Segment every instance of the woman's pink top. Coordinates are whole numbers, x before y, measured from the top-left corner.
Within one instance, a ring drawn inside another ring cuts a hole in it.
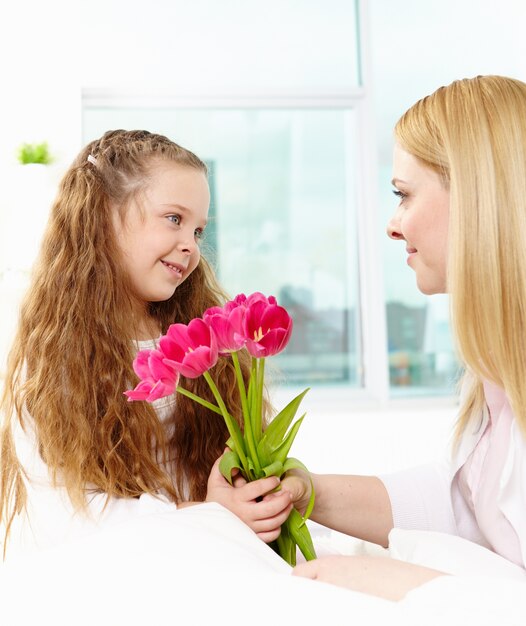
[[[521,567],[525,566],[521,554],[520,543],[516,532],[497,504],[501,478],[509,447],[510,431],[513,420],[512,410],[503,389],[486,381],[484,387],[486,401],[489,411],[489,418],[482,436],[465,463],[458,472],[455,479],[458,483],[459,491],[473,514],[481,533],[491,549]]]

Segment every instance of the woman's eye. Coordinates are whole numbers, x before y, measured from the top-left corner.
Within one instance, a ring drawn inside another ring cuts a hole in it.
[[[194,235],[196,239],[202,240],[204,237],[204,229],[201,229],[199,228],[194,231]]]
[[[397,196],[402,202],[407,196],[408,195],[399,190],[395,189],[396,190],[392,190],[394,195]]]
[[[167,216],[170,221],[175,224],[180,224],[180,216],[178,215],[170,215],[168,216]]]

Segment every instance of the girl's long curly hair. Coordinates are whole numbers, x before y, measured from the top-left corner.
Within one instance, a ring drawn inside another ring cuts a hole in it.
[[[1,435],[0,513],[8,531],[14,516],[25,508],[26,493],[13,439],[12,420],[19,420],[24,428],[24,411],[31,415],[41,455],[55,483],[64,485],[74,505],[81,510],[86,504],[86,487],[94,487],[110,496],[134,497],[163,490],[174,501],[204,499],[210,467],[223,450],[229,434],[221,417],[179,394],[173,414],[173,436],[168,441],[165,428],[148,402],[127,402],[123,392],[138,382],[131,365],[136,351],[129,335],[133,305],[129,281],[121,264],[111,216],[117,208],[123,217],[130,200],[144,189],[152,166],[161,159],[206,172],[206,166],[198,157],[163,136],[143,131],[114,130],[86,146],[63,177],[43,241],[30,286],[22,306],[17,334],[9,357],[2,406],[5,417]],[[204,258],[168,301],[150,304],[150,315],[164,333],[173,322],[186,323],[227,299]],[[233,415],[241,415],[234,370],[229,360],[221,358],[211,373]],[[179,383],[196,394],[214,402],[205,381],[201,377]],[[163,461],[174,459],[174,475],[168,474]],[[241,362],[246,377],[251,366],[247,357]]]

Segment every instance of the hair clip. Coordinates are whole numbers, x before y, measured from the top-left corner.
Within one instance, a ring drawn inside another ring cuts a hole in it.
[[[96,166],[97,164],[97,159],[91,154],[89,154],[87,158],[87,161],[91,163]]]

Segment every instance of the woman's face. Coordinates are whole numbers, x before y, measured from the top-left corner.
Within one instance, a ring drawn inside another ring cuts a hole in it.
[[[393,178],[392,183],[395,188],[394,192],[400,199],[398,207],[388,224],[387,233],[392,239],[406,241],[407,264],[415,271],[418,288],[425,294],[445,293],[447,289],[447,261],[449,206],[449,192],[436,172],[422,164],[417,158],[402,149],[399,145],[395,145],[393,163]]]

